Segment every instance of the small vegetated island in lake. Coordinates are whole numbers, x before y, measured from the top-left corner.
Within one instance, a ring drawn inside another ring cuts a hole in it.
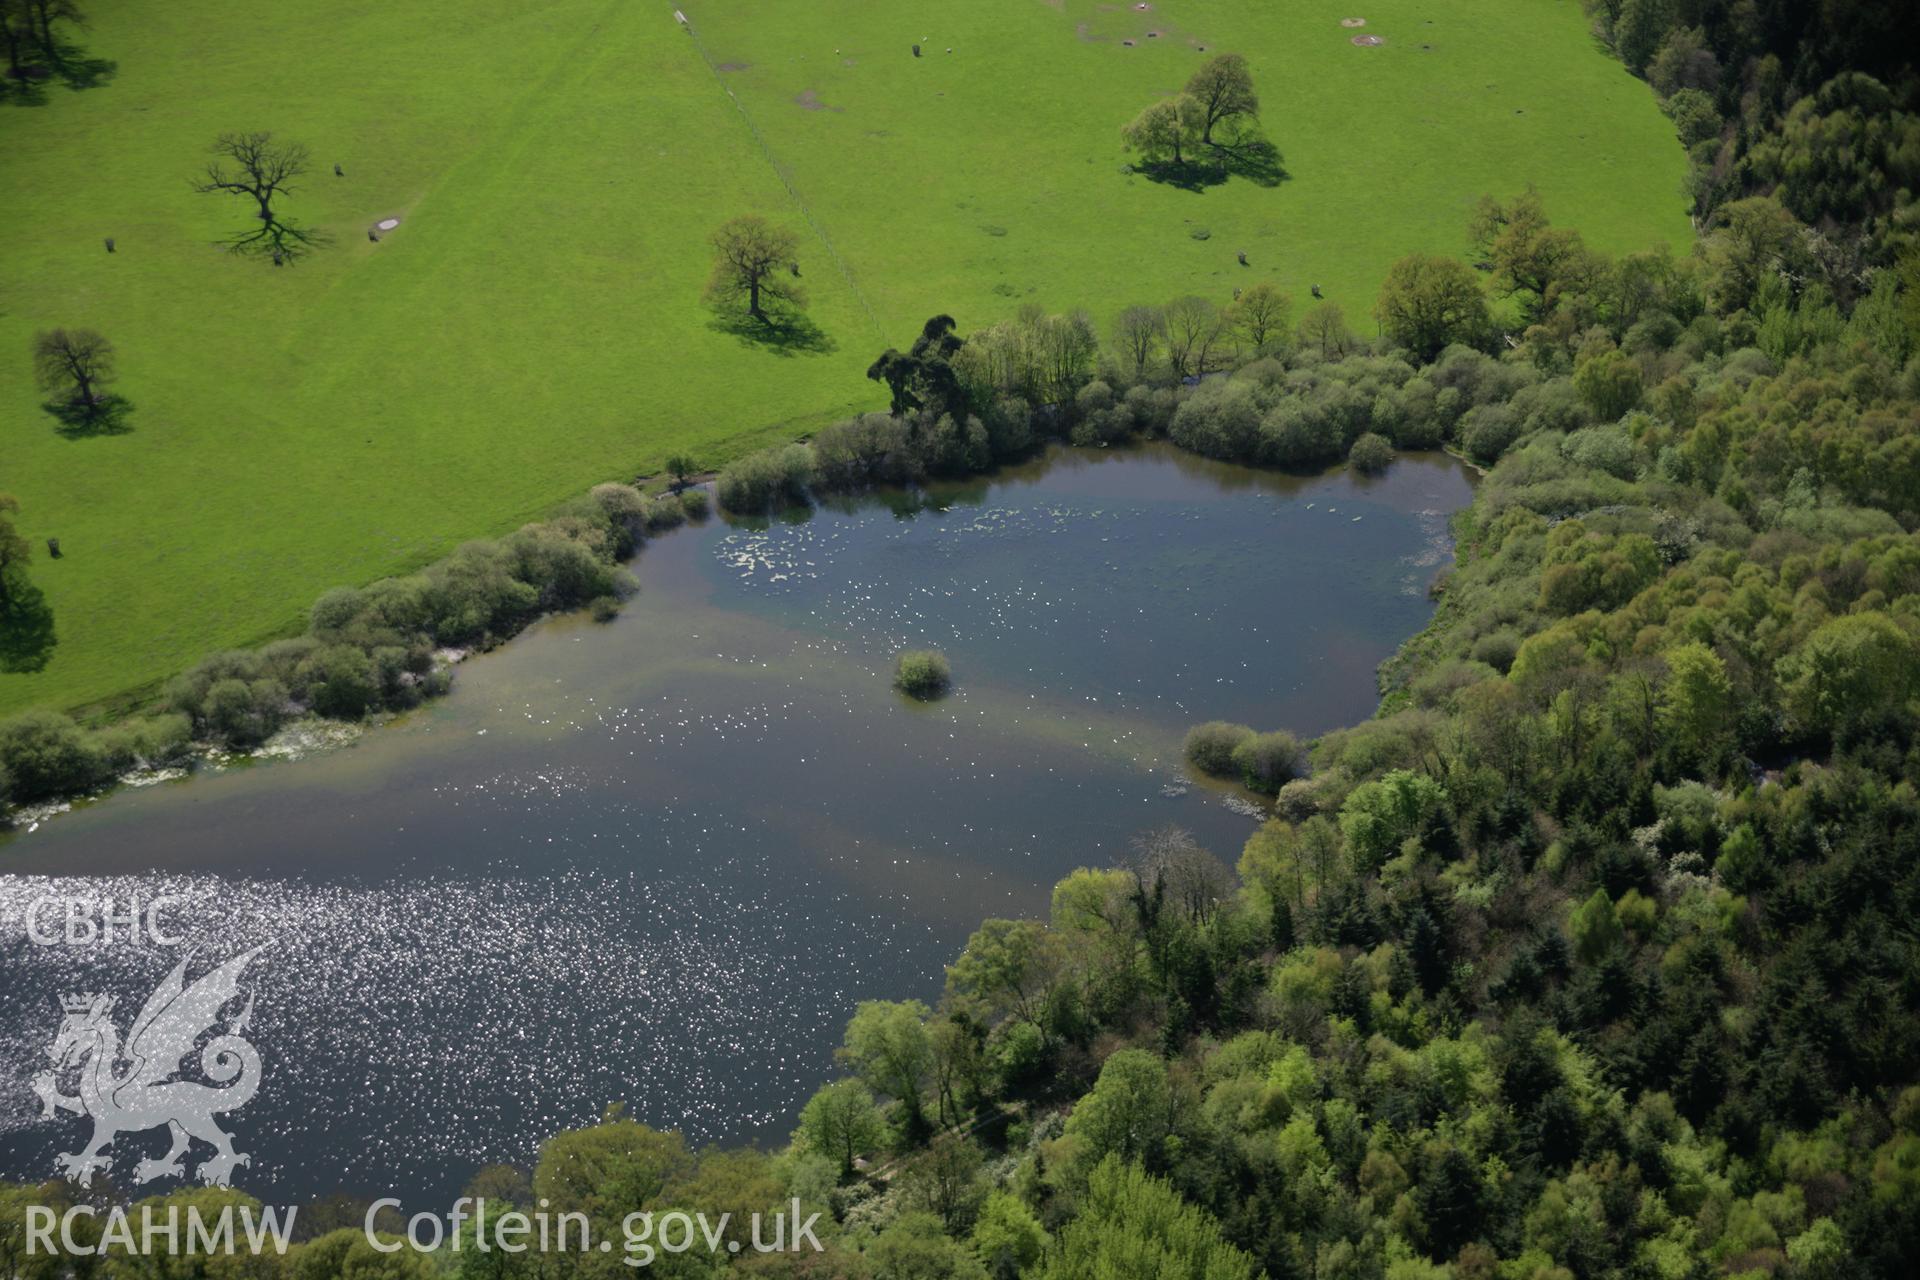
[[[936,698],[947,692],[952,683],[952,672],[947,656],[936,650],[906,650],[899,655],[895,663],[894,684],[903,692],[917,699],[928,700]]]
[[[929,999],[858,1003],[839,1060],[778,1151],[697,1150],[622,1113],[548,1139],[527,1171],[484,1170],[474,1194],[585,1213],[605,1238],[634,1210],[817,1207],[824,1253],[737,1263],[743,1273],[891,1277],[1519,1280],[1908,1277],[1920,1266],[1920,269],[1911,210],[1920,167],[1912,8],[1626,2],[1591,6],[1592,29],[1620,60],[1599,77],[1567,7],[1518,4],[1476,20],[1408,9],[1255,20],[1224,5],[968,6],[953,38],[895,34],[842,3],[843,35],[798,47],[788,11],[747,5],[636,52],[615,37],[660,13],[618,6],[586,54],[574,24],[516,22],[515,67],[566,41],[561,81],[586,113],[515,113],[516,127],[630,115],[635,73],[655,60],[726,80],[807,209],[718,228],[696,267],[551,296],[568,323],[688,306],[705,277],[721,316],[674,365],[695,384],[747,348],[794,394],[869,369],[889,412],[824,416],[810,442],[717,457],[722,505],[751,514],[838,489],[976,470],[1054,433],[1093,445],[1151,433],[1203,454],[1279,465],[1393,467],[1391,451],[1449,446],[1485,467],[1434,622],[1386,667],[1380,716],[1302,743],[1279,725],[1200,724],[1186,744],[1192,764],[1272,797],[1272,814],[1238,850],[1208,850],[1178,829],[1142,834],[1123,866],[1078,869],[1055,886],[1045,917],[983,921]],[[102,321],[130,408],[120,435],[37,424],[23,474],[95,536],[129,518],[90,472],[93,515],[47,476],[250,402],[249,475],[310,451],[289,477],[365,475],[422,444],[407,428],[499,399],[505,376],[457,345],[510,276],[553,265],[548,246],[501,266],[502,236],[598,256],[647,219],[552,204],[524,217],[597,131],[512,170],[525,138],[492,138],[455,162],[431,152],[431,116],[400,126],[443,179],[351,278],[323,276],[345,240],[282,263],[156,248],[179,278],[284,279],[308,343],[248,344],[239,387],[204,385],[185,346],[222,344],[153,324],[150,299]],[[387,585],[321,599],[308,633],[176,687],[176,710],[113,732],[181,737],[292,702],[359,712],[418,684],[421,648],[624,590],[615,560],[648,521],[638,491],[603,490],[566,512]],[[525,373],[579,466],[632,455],[595,407],[665,368],[570,341]],[[1653,97],[1684,147],[1698,243],[1661,248],[1628,215],[1663,150],[1567,110],[1631,91]],[[485,529],[496,503],[585,487],[571,464],[491,478],[500,448],[481,431],[436,480],[447,508]],[[307,506],[314,557],[412,569],[437,527]],[[6,726],[0,758],[18,780],[150,749],[45,717]],[[809,184],[825,157],[906,151],[872,112],[878,94],[957,184],[919,182],[910,157],[885,181]],[[1310,135],[1337,140],[1370,194],[1365,210],[1253,213],[1306,193]],[[1396,250],[1304,281],[1257,274],[1316,227]],[[401,1267],[346,1227],[260,1266],[294,1276]],[[97,185],[35,236],[30,269],[57,291],[127,261],[131,231],[80,276],[56,247]],[[1396,212],[1443,207],[1438,165],[1473,179],[1454,230],[1423,246]],[[59,569],[16,532],[2,540],[11,610]],[[731,102],[659,142],[697,159],[740,121]],[[1069,122],[1096,106],[1133,157],[1092,162]],[[263,504],[199,535],[239,572]],[[1039,114],[986,137],[961,85],[975,88]],[[248,392],[299,363],[334,372],[277,407]],[[882,341],[935,295],[974,323],[937,316],[904,351]],[[1527,190],[1506,129],[1563,164]],[[767,387],[722,374],[718,417],[736,421]],[[1209,54],[1244,50],[1251,79],[1190,80]],[[424,259],[379,258],[438,218],[447,238]],[[450,331],[423,280],[470,282]],[[44,108],[97,113],[134,73]],[[310,178],[343,223],[353,167]],[[1391,103],[1415,150],[1370,154]],[[1419,79],[1450,59],[1476,70],[1447,98]],[[1040,220],[1067,221],[1085,243],[1025,247]],[[177,498],[186,460],[130,470]],[[107,693],[104,665],[73,668],[66,697]],[[1326,26],[1329,52],[1287,66],[1281,50]],[[544,1273],[554,1258],[491,1256],[495,1275]],[[193,644],[258,636],[236,619],[192,631]],[[45,135],[13,166],[60,172]],[[8,1212],[75,1190],[8,1189]],[[85,422],[92,391],[47,392]],[[485,115],[463,94],[437,108],[467,123]],[[271,612],[295,597],[285,583],[249,601]],[[1139,214],[1177,199],[1191,227]],[[230,332],[259,336],[253,309],[234,306]],[[1463,111],[1466,128],[1428,127],[1427,111]],[[1047,52],[998,55],[1048,30]],[[611,1276],[619,1258],[564,1261]]]

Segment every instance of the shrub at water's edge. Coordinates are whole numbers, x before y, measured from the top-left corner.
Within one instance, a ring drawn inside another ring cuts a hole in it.
[[[813,476],[812,454],[804,445],[790,444],[759,451],[741,458],[720,472],[716,485],[719,500],[724,507],[737,513],[763,513],[777,506],[793,505],[805,502]]]
[[[34,711],[0,722],[0,800],[21,805],[91,792],[129,770],[185,765],[200,747],[250,751],[288,724],[308,715],[346,721],[411,707],[449,687],[448,652],[490,648],[548,612],[591,606],[595,618],[609,619],[638,586],[619,562],[647,535],[677,526],[704,506],[681,497],[648,498],[624,484],[603,484],[545,521],[532,523],[500,539],[471,541],[418,573],[324,593],[311,609],[305,634],[254,649],[215,653],[168,684],[164,711],[92,730],[55,711]]]
[[[1377,473],[1385,471],[1395,458],[1394,448],[1386,438],[1376,433],[1369,431],[1357,437],[1348,454],[1349,462],[1355,469],[1364,473]]]
[[[1307,747],[1293,734],[1283,730],[1261,733],[1245,725],[1213,720],[1190,728],[1183,742],[1183,757],[1194,768],[1209,776],[1236,779],[1250,790],[1270,796],[1278,793],[1286,784],[1304,778],[1309,772]]]
[[[186,716],[163,714],[129,720],[102,730],[84,730],[63,714],[42,710],[24,713],[0,723],[0,797],[18,803],[32,803],[94,788],[121,771],[148,761],[172,761],[185,757],[191,730]]]
[[[1232,752],[1232,765],[1248,789],[1267,795],[1275,795],[1288,783],[1304,777],[1308,771],[1306,747],[1291,732],[1281,730],[1255,734],[1239,743]]]
[[[1255,731],[1249,726],[1219,721],[1214,721],[1196,726],[1187,733],[1182,752],[1188,762],[1204,773],[1215,776],[1227,776],[1234,771],[1233,756],[1239,747],[1254,737]]]

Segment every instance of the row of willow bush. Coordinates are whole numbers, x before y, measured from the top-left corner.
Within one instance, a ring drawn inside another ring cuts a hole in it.
[[[947,407],[862,415],[825,428],[806,444],[782,444],[742,457],[719,474],[719,502],[732,513],[759,514],[821,495],[976,473],[1028,454],[1049,440],[1103,446],[1141,437],[1166,439],[1187,450],[1220,460],[1297,469],[1317,468],[1348,459],[1366,471],[1384,468],[1397,450],[1453,449],[1480,465],[1491,465],[1520,440],[1546,432],[1565,433],[1580,460],[1623,478],[1634,466],[1635,438],[1653,423],[1686,417],[1688,384],[1674,374],[1707,362],[1742,382],[1774,370],[1777,357],[1752,346],[1758,337],[1748,316],[1725,322],[1678,289],[1671,308],[1625,328],[1617,346],[1602,331],[1591,340],[1605,351],[1572,350],[1507,361],[1465,344],[1450,345],[1425,365],[1403,350],[1381,350],[1344,332],[1331,341],[1253,353],[1235,369],[1168,384],[1164,372],[1140,377],[1110,358],[1090,358],[1076,388],[1056,402],[1038,403],[1013,388],[976,387]],[[1664,472],[1679,477],[1683,458],[1657,459]]]
[[[1414,368],[1402,359],[1359,356],[1331,359],[1307,348],[1282,357],[1262,356],[1234,371],[1172,386],[1129,379],[1117,369],[1104,369],[1064,403],[1035,404],[1016,393],[997,394],[976,409],[869,413],[825,427],[807,443],[777,445],[743,457],[719,473],[716,492],[724,509],[747,516],[808,502],[811,496],[853,492],[876,485],[913,485],[932,478],[966,476],[1027,456],[1050,441],[1102,447],[1140,438],[1164,439],[1203,455],[1234,461],[1303,468],[1327,465],[1348,457],[1365,470],[1379,470],[1392,460],[1394,446],[1430,450],[1455,437],[1458,419],[1481,401],[1422,382],[1407,391],[1409,407],[1381,398],[1380,383],[1394,390],[1416,381]],[[1458,347],[1443,374],[1491,402],[1502,390],[1493,380],[1464,373],[1464,365],[1488,358]],[[1307,422],[1283,448],[1262,445],[1266,421]]]
[[[290,722],[311,714],[346,721],[410,707],[448,688],[450,675],[436,651],[485,649],[505,640],[545,613],[593,605],[602,617],[638,588],[621,563],[647,537],[707,514],[707,495],[700,490],[652,498],[625,484],[602,484],[555,515],[497,539],[472,541],[416,573],[325,593],[312,607],[304,633],[253,649],[216,653],[168,685],[160,710],[102,728],[87,728],[62,713],[39,709],[0,722],[0,800],[27,803],[87,793],[130,769],[182,765],[201,747],[253,749]]]

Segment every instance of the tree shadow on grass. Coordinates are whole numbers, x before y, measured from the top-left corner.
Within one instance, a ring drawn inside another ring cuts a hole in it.
[[[109,394],[98,398],[91,406],[70,400],[43,403],[42,408],[60,424],[57,428],[59,434],[69,439],[128,434],[133,429],[129,421],[133,407],[132,402],[117,394]]]
[[[117,75],[117,62],[111,59],[65,54],[55,68],[56,74],[69,90],[81,91],[103,87]]]
[[[70,90],[78,92],[103,87],[117,75],[118,63],[111,59],[89,56],[84,47],[65,41],[56,43],[53,55],[24,63],[18,76],[10,73],[0,74],[0,100],[23,106],[43,106],[47,100],[46,85],[56,79]]]
[[[22,68],[21,74],[0,73],[0,101],[17,106],[36,107],[43,106],[48,102],[47,83],[52,74],[45,66],[29,65]]]
[[[216,243],[236,255],[258,257],[270,260],[276,266],[289,266],[332,243],[331,236],[320,230],[304,227],[275,218],[263,221],[258,228],[240,233]]]
[[[1243,178],[1263,187],[1275,187],[1290,177],[1285,168],[1278,148],[1264,138],[1248,137],[1229,143],[1216,142],[1181,162],[1166,160],[1143,162],[1134,166],[1134,171],[1152,182],[1196,193],[1224,184],[1233,178]]]
[[[1143,161],[1133,166],[1133,171],[1151,182],[1197,193],[1226,182],[1229,176],[1225,168],[1209,158],[1194,158],[1177,162],[1169,160]]]
[[[716,311],[709,327],[715,331],[732,335],[744,345],[787,357],[830,354],[837,349],[837,343],[804,313],[788,310],[771,314],[769,321],[757,320],[750,316],[729,311]]]
[[[115,77],[119,65],[114,60],[90,56],[83,46],[70,42],[56,40],[54,54],[48,61],[51,72],[71,90],[80,91],[103,87]]]
[[[52,612],[39,588],[16,577],[9,585],[10,601],[0,609],[0,673],[28,673],[40,671],[46,666],[57,643]]]
[[[1278,148],[1264,138],[1253,137],[1218,148],[1222,164],[1230,175],[1247,179],[1262,187],[1275,187],[1290,178]]]

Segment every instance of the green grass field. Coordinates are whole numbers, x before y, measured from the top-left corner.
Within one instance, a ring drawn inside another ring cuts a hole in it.
[[[871,4],[871,0],[678,0],[699,35],[681,29],[670,0],[420,0],[384,7],[316,0],[296,10],[241,9],[215,0],[91,0],[87,52],[118,63],[108,83],[78,92],[52,83],[39,106],[1,101],[0,486],[20,498],[24,533],[60,538],[64,559],[37,554],[30,573],[54,611],[58,642],[41,671],[0,675],[0,713],[38,704],[79,708],[140,691],[209,652],[292,630],[319,590],[408,569],[470,537],[503,532],[602,479],[648,472],[677,450],[708,464],[885,399],[861,374],[881,345],[903,343],[937,310],[974,328],[1030,302],[1108,317],[1121,306],[1273,278],[1303,301],[1314,282],[1369,333],[1371,297],[1391,260],[1412,250],[1459,251],[1467,208],[1479,194],[1538,186],[1555,217],[1609,250],[1687,241],[1680,149],[1646,89],[1593,46],[1574,0],[1341,6],[1180,0],[1151,8],[1057,0]],[[1288,180],[1184,190],[1127,173],[1118,127],[1198,65],[1201,46],[1249,57]],[[753,210],[808,231],[802,263],[828,350],[755,347],[715,324],[700,300],[714,225]],[[242,202],[189,189],[217,132],[263,128],[311,147],[316,168],[283,211],[332,234],[332,246],[291,269],[222,254],[210,242],[247,224]],[[64,437],[26,376],[31,333],[56,324],[97,327],[117,344],[129,431]],[[1386,45],[1359,49],[1338,21],[1353,10]],[[364,230],[390,215],[404,224],[376,245]]]

